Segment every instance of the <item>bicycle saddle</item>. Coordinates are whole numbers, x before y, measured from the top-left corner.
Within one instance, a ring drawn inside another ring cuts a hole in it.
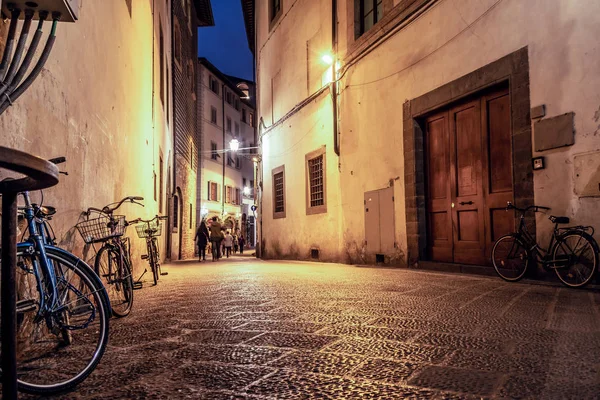
[[[549,218],[553,223],[560,224],[568,224],[570,221],[571,220],[567,217],[559,216],[550,216]]]

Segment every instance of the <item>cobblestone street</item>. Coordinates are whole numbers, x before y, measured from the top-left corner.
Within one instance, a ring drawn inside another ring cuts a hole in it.
[[[97,370],[73,392],[56,398],[97,399],[303,399],[310,398],[333,399],[373,398],[382,399],[429,398],[439,399],[480,398],[593,399],[600,394],[600,293],[540,285],[506,283],[498,278],[314,263],[261,261],[248,257],[236,257],[216,263],[186,262],[165,266],[170,275],[161,277],[157,288],[147,284],[135,293],[134,309],[129,317],[112,321],[109,347]]]

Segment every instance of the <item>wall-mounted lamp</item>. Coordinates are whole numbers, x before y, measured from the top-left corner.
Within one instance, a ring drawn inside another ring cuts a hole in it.
[[[323,55],[322,54],[321,60],[327,65],[332,65],[334,61],[334,59],[332,55],[327,53]]]
[[[235,152],[239,150],[240,144],[239,140],[236,138],[235,138],[231,140],[229,144],[230,145],[230,149]]]
[[[245,196],[249,196],[251,192],[251,189],[249,187],[245,186],[243,189],[243,193]]]

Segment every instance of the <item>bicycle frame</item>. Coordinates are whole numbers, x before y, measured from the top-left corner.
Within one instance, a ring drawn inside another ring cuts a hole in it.
[[[33,258],[33,263],[34,273],[40,296],[40,305],[36,317],[36,319],[46,312],[55,312],[58,306],[58,299],[57,278],[54,269],[51,265],[46,255],[45,249],[47,237],[40,230],[40,226],[45,223],[36,219],[34,206],[31,203],[28,192],[23,192],[22,195],[25,203],[24,214],[27,221],[27,226],[29,234],[29,238],[25,242],[18,245],[18,247],[24,249],[26,254],[33,254],[37,251],[40,255],[39,259],[38,257]],[[51,293],[50,297],[46,299],[45,293]]]

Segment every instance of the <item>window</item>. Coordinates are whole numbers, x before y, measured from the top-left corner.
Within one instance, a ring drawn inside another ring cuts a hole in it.
[[[248,123],[251,127],[254,127],[254,114],[250,112],[249,114],[249,118]]]
[[[194,66],[193,61],[189,60],[188,63],[188,69],[187,74],[188,72],[188,78],[190,79],[191,85],[190,84],[191,93],[194,94],[196,93],[196,81],[194,71]]]
[[[159,22],[159,47],[160,77],[159,79],[160,83],[160,96],[161,102],[164,106],[165,98],[165,79],[164,75],[165,71],[165,64],[164,43],[164,39],[162,27],[162,23]]]
[[[159,200],[158,198],[159,204],[159,212],[162,213],[163,211],[163,164],[163,160],[162,156],[160,156],[159,161]]]
[[[232,103],[232,93],[229,91],[227,91],[226,94],[226,102],[231,105]]]
[[[231,155],[228,152],[227,159],[227,164],[228,166],[232,166],[234,163],[234,161]]]
[[[383,16],[383,0],[355,0],[355,23],[357,24],[355,32],[356,39],[373,27]]]
[[[269,0],[270,2],[270,20],[271,22],[276,19],[281,11],[281,0]]]
[[[218,201],[218,184],[215,182],[210,182],[209,180],[208,185],[208,194],[207,199],[210,201]]]
[[[231,195],[232,193],[232,188],[230,186],[226,186],[225,197],[225,202],[227,203],[231,203],[232,201]]]
[[[176,228],[178,227],[178,223],[179,217],[178,219],[179,211],[179,205],[178,196],[176,195],[174,195],[173,200],[173,227]]]
[[[226,119],[227,124],[226,126],[227,132],[231,132],[232,130],[232,121],[230,117],[227,117],[227,121]]]
[[[236,188],[235,191],[235,203],[236,205],[240,205],[241,203],[241,196],[240,198],[241,192],[239,188]]]
[[[243,184],[241,185],[244,187],[246,187],[247,180],[245,179],[247,178],[243,178],[242,181]]]
[[[215,142],[211,142],[211,159],[213,160],[217,160],[219,156],[217,152],[217,145]]]
[[[216,108],[211,106],[211,123],[216,124],[217,124],[217,110]]]
[[[235,165],[237,169],[241,169],[241,161],[239,156],[237,154],[235,157]]]
[[[153,171],[153,175],[154,191],[154,200],[157,201],[157,177],[156,172]]]
[[[234,108],[239,111],[240,109],[240,100],[236,97],[234,100]]]
[[[307,193],[307,215],[327,212],[326,205],[326,186],[325,163],[325,145],[321,149],[311,152],[305,156],[306,161]]]
[[[281,218],[285,218],[285,171],[284,166],[280,166],[280,167],[273,169],[272,173],[273,191],[273,219]]]
[[[175,17],[173,28],[173,46],[174,58],[177,65],[181,68],[182,49],[181,44],[182,41],[181,36],[181,31],[179,22]]]
[[[245,123],[247,123],[247,118],[246,109],[242,109],[242,121]]]
[[[219,95],[219,88],[217,80],[212,76],[210,76],[209,79],[209,84],[210,90],[214,92],[215,94]]]
[[[234,123],[235,131],[235,135],[238,136],[240,132],[240,126],[238,122],[236,122]]]

